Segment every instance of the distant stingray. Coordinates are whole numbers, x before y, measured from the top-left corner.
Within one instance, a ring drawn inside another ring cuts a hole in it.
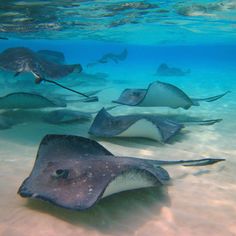
[[[100,137],[141,137],[155,140],[161,142],[166,142],[178,133],[184,126],[173,121],[156,116],[146,115],[136,114],[138,115],[129,115],[117,116],[115,117],[111,115],[103,108],[97,115],[94,120],[89,130],[90,134]]]
[[[190,73],[190,69],[189,69],[185,71],[181,70],[183,69],[173,67],[169,67],[167,64],[163,63],[158,67],[156,74],[156,75],[163,76],[184,76]]]
[[[92,140],[78,136],[56,135],[48,135],[43,138],[40,144],[33,170],[28,178],[26,178],[20,187],[18,192],[22,197],[26,197],[44,200],[52,203],[61,207],[77,210],[85,210],[93,206],[102,198],[120,192],[135,189],[157,186],[168,183],[170,178],[168,172],[159,165],[168,165],[179,164],[189,166],[198,166],[211,164],[224,160],[222,159],[207,159],[183,161],[165,161],[151,160],[128,157],[115,156],[98,143]]]
[[[172,84],[157,81],[150,84],[147,89],[125,89],[120,96],[118,100],[112,101],[115,103],[132,106],[149,107],[164,107],[177,108],[182,107],[180,108],[188,109],[192,106],[199,106],[201,101],[210,102],[217,100],[226,95],[229,91],[222,94],[211,97],[205,98],[191,98],[180,89]]]
[[[69,123],[77,121],[88,121],[92,119],[92,113],[79,111],[73,110],[59,109],[61,110],[58,110],[50,112],[43,117],[43,120],[48,123],[55,124]]]
[[[44,96],[32,93],[19,92],[17,93],[11,93],[6,95],[2,97],[0,97],[0,109],[16,109],[14,108],[23,109],[32,109],[50,107],[66,107],[66,105],[63,101],[45,97]]]
[[[127,49],[124,49],[120,54],[108,53],[104,55],[99,59],[95,62],[87,64],[87,68],[88,67],[94,66],[98,64],[104,64],[110,62],[108,61],[112,61],[116,63],[119,63],[119,61],[122,61],[126,59],[128,54],[128,53]]]

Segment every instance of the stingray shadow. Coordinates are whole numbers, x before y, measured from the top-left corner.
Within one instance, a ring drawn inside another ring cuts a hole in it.
[[[158,186],[160,187],[155,187],[124,192],[107,197],[103,199],[96,205],[88,210],[82,212],[64,209],[42,201],[28,200],[26,206],[31,209],[34,210],[49,214],[60,219],[76,226],[93,228],[105,233],[111,233],[117,235],[121,235],[121,231],[132,233],[155,216],[160,213],[162,207],[171,205],[171,203],[168,194],[168,188],[165,186]]]
[[[151,139],[139,137],[111,137],[107,138],[103,137],[97,137],[93,135],[89,135],[88,137],[99,142],[102,141],[103,141],[118,145],[131,148],[137,148],[137,144],[142,150],[142,147],[145,148],[148,146],[157,147],[162,149],[165,144],[174,145],[175,143],[179,143],[184,141],[188,139],[188,135],[187,134],[191,132],[186,130],[184,131],[182,131],[178,134],[177,134],[166,142],[167,143],[162,143]]]

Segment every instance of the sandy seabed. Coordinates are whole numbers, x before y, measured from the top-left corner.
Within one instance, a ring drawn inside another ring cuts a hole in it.
[[[96,139],[103,145],[116,155],[124,155],[144,158],[168,160],[189,159],[198,159],[204,157],[217,157],[227,159],[213,166],[193,167],[186,167],[178,166],[166,167],[172,178],[172,182],[169,186],[125,192],[108,197],[99,202],[94,208],[84,212],[77,212],[63,209],[41,201],[23,199],[16,194],[21,183],[29,174],[33,166],[39,142],[44,135],[49,133],[74,134],[88,137],[87,131],[90,123],[55,126],[46,124],[35,118],[37,111],[33,113],[34,119],[29,119],[9,129],[0,131],[0,187],[1,191],[0,206],[0,236],[28,235],[41,236],[61,236],[84,235],[88,236],[107,235],[115,235],[119,236],[126,235],[146,236],[161,235],[202,236],[206,235],[223,236],[236,235],[236,148],[235,144],[236,136],[236,123],[234,117],[236,117],[236,97],[234,92],[218,101],[192,108],[187,111],[179,110],[147,108],[146,112],[161,112],[170,114],[195,116],[207,119],[218,118],[223,118],[223,121],[212,126],[188,126],[170,143],[163,145],[150,140],[138,139]],[[103,102],[105,106],[107,101],[115,98],[126,85],[121,84],[103,91],[99,96],[107,98]],[[72,104],[80,110],[96,110],[102,105],[95,104]],[[113,114],[124,114],[142,110],[144,108],[121,108],[114,109]],[[235,91],[236,86],[229,81],[225,81],[222,89],[216,84],[212,95],[229,87]],[[210,89],[201,86],[195,93],[204,94]],[[29,118],[27,112],[22,115]],[[190,82],[186,81],[186,85]]]

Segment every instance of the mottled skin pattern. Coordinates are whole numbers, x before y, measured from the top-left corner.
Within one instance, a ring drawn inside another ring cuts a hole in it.
[[[99,111],[92,124],[89,130],[89,133],[96,136],[101,137],[115,137],[115,136],[120,134],[126,130],[131,126],[141,119],[145,119],[149,122],[153,123],[160,132],[162,137],[161,141],[166,142],[172,137],[178,133],[183,127],[183,125],[177,123],[171,120],[164,118],[159,117],[156,115],[148,115],[143,114],[118,116],[115,117],[111,115],[110,115],[104,108]]]
[[[16,48],[10,48],[3,51],[0,55],[0,68],[6,70],[12,71],[18,74],[22,72],[32,72],[36,77],[41,78],[58,78],[63,77],[71,73],[76,69],[80,72],[83,68],[78,64],[70,65],[60,64],[53,61],[47,60],[39,53],[35,52],[30,49],[22,47],[18,47]],[[40,80],[37,81],[40,82]]]
[[[73,136],[59,135],[47,135],[42,141],[40,145],[36,161],[32,172],[29,177],[25,180],[18,191],[21,196],[25,197],[40,198],[66,208],[84,210],[91,207],[101,198],[103,193],[110,182],[118,176],[126,172],[133,171],[137,171],[144,175],[152,181],[154,185],[164,183],[169,180],[169,175],[165,170],[158,166],[154,167],[148,160],[125,157],[116,157],[96,142],[85,138]]]

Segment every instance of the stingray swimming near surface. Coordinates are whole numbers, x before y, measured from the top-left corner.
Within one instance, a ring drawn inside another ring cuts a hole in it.
[[[112,137],[139,137],[151,139],[160,142],[165,143],[178,134],[185,125],[186,124],[211,125],[222,120],[220,119],[199,121],[189,121],[180,123],[173,120],[156,115],[146,114],[135,114],[127,115],[113,116],[109,114],[104,108],[99,111],[94,120],[89,130],[89,134],[99,137],[109,138]]]
[[[49,107],[66,107],[66,103],[63,101],[59,99],[53,98],[49,98],[38,94],[32,93],[21,92],[17,92],[15,93],[11,93],[4,96],[0,97],[0,109],[33,109]]]
[[[189,69],[185,71],[179,68],[171,67],[170,68],[167,64],[163,63],[158,67],[156,74],[156,75],[163,76],[184,76],[190,73],[190,69]]]
[[[94,65],[100,64],[104,64],[109,62],[110,61],[114,61],[112,62],[119,63],[120,61],[124,61],[127,57],[128,53],[128,50],[126,49],[124,49],[120,54],[108,53],[102,56],[101,58],[96,61],[92,63],[87,64],[87,67],[96,66]]]
[[[48,58],[48,54],[54,54],[54,59],[56,57],[58,61],[61,56],[55,56],[60,53],[52,51],[47,50],[43,50],[38,52],[35,52],[28,48],[22,47],[17,47],[13,48],[9,48],[0,53],[0,68],[6,70],[14,72],[16,76],[23,72],[31,72],[35,77],[35,83],[39,83],[45,78],[51,78],[55,79],[63,77],[71,73],[76,70],[81,73],[82,69],[80,64],[67,65],[65,64],[57,63],[53,60]]]
[[[157,81],[150,84],[147,89],[125,89],[117,100],[113,101],[115,103],[132,106],[149,107],[161,107],[180,108],[188,109],[192,106],[199,106],[201,102],[210,102],[215,101],[221,98],[231,91],[228,91],[222,94],[211,97],[205,98],[191,98],[184,92],[179,88],[174,85],[167,83]]]
[[[17,193],[24,197],[45,200],[61,207],[77,210],[85,210],[95,205],[100,199],[110,195],[124,191],[135,189],[158,186],[163,184],[167,184],[170,178],[168,172],[160,166],[163,165],[169,165],[180,164],[186,166],[199,166],[213,164],[225,159],[211,159],[168,161],[151,160],[128,157],[115,156],[109,151],[95,141],[83,137],[68,135],[46,135],[41,142],[33,169],[29,177],[24,180]]]
[[[22,47],[18,47],[14,48],[9,48],[0,53],[0,69],[14,72],[16,77],[21,73],[25,72],[29,72],[33,74],[35,78],[35,84],[40,83],[44,81],[51,83],[68,90],[81,95],[87,98],[91,101],[93,99],[96,101],[98,100],[96,96],[95,98],[90,97],[85,94],[62,85],[55,81],[55,79],[61,78],[66,76],[75,71],[79,73],[82,71],[82,66],[79,64],[74,64],[70,65],[62,64],[64,61],[64,55],[60,52],[48,50],[42,50],[35,52],[28,48]],[[49,78],[54,80],[47,79]]]

